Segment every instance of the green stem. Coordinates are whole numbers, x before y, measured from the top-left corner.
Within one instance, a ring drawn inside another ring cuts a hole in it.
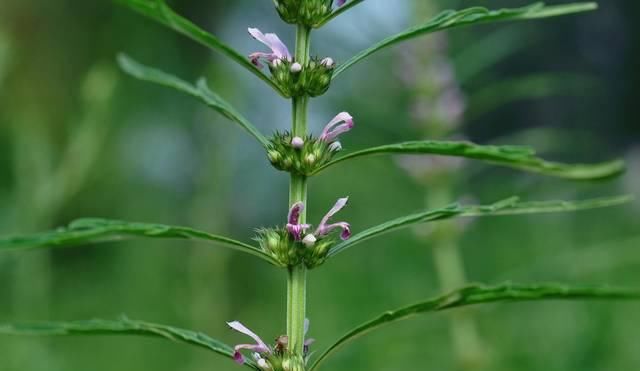
[[[302,355],[304,346],[304,324],[306,316],[306,268],[303,264],[295,267],[290,267],[288,271],[287,290],[287,335],[289,339],[289,350],[294,353]],[[294,97],[292,101],[292,135],[305,138],[307,130],[307,115],[308,97]],[[289,206],[301,201],[306,205],[307,199],[307,184],[306,177],[291,173],[289,196]],[[304,26],[298,26],[296,42],[296,61],[305,66],[309,59],[310,29]],[[300,223],[306,223],[306,209],[301,212]]]

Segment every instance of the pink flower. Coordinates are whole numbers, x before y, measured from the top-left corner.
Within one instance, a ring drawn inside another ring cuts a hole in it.
[[[258,28],[249,28],[248,31],[251,36],[271,49],[271,53],[260,52],[256,52],[249,55],[249,58],[253,64],[259,68],[262,68],[262,64],[260,63],[260,59],[266,60],[267,62],[272,63],[283,60],[291,61],[292,57],[287,47],[279,38],[276,34],[272,33],[263,34]]]
[[[323,130],[319,139],[328,143],[336,142],[337,138],[339,135],[349,131],[354,127],[354,122],[353,118],[349,113],[345,112],[341,112],[328,123]]]
[[[288,221],[286,227],[287,231],[291,234],[295,241],[301,241],[307,229],[311,228],[311,225],[307,224],[300,224],[299,221],[300,217],[300,213],[304,210],[304,203],[300,202],[296,202],[291,208],[288,215]]]
[[[234,347],[234,360],[239,364],[244,364],[245,360],[244,356],[240,352],[240,350],[246,349],[259,354],[264,353],[271,353],[271,349],[254,333],[246,327],[241,323],[237,321],[227,323],[230,328],[241,333],[246,335],[252,338],[257,344],[239,344]]]
[[[350,238],[351,234],[350,225],[345,222],[340,222],[329,224],[330,219],[338,212],[347,205],[348,201],[348,197],[340,198],[336,203],[325,216],[324,216],[314,234],[316,238],[320,238],[325,236],[332,232],[333,230],[337,229],[341,229],[341,239],[346,240]]]

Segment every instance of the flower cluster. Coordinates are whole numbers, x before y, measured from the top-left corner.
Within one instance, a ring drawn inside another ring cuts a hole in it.
[[[302,24],[311,27],[315,27],[332,13],[334,0],[274,0],[278,12],[281,18],[286,22],[292,24]],[[346,0],[337,0],[336,4],[339,8],[346,3]]]
[[[239,364],[243,364],[247,361],[241,351],[246,350],[251,352],[253,361],[258,368],[262,370],[277,371],[304,371],[309,355],[309,348],[315,339],[305,339],[303,355],[294,354],[288,350],[288,338],[285,334],[277,338],[274,346],[270,347],[256,334],[241,323],[237,321],[227,323],[230,328],[234,330],[250,337],[254,340],[255,344],[239,344],[234,347],[234,360]],[[304,330],[305,338],[309,329],[309,319],[305,320],[305,328]]]
[[[268,159],[274,167],[280,170],[295,173],[306,176],[313,174],[316,170],[330,161],[336,153],[342,150],[342,145],[338,138],[340,135],[349,131],[354,127],[354,121],[352,116],[346,112],[341,112],[327,124],[318,139],[311,136],[303,137],[294,136],[289,132],[281,133],[276,133],[267,147],[267,151]]]
[[[264,68],[263,63],[266,63],[271,73],[272,78],[281,90],[284,95],[288,97],[308,96],[315,97],[323,94],[329,89],[335,66],[335,62],[330,58],[319,59],[313,58],[304,64],[294,60],[286,45],[282,42],[276,34],[272,33],[263,34],[259,29],[253,28],[248,29],[251,36],[271,49],[271,52],[254,52],[249,55],[250,61],[258,68]]]
[[[257,238],[263,250],[269,254],[284,267],[305,264],[310,270],[324,263],[330,248],[337,242],[332,236],[333,232],[339,231],[342,241],[351,237],[351,229],[349,223],[345,222],[332,223],[330,219],[348,204],[348,198],[340,198],[336,203],[322,219],[317,227],[313,232],[309,232],[312,228],[311,224],[302,223],[300,216],[305,207],[303,202],[296,202],[290,209],[285,227],[281,229],[259,229]]]

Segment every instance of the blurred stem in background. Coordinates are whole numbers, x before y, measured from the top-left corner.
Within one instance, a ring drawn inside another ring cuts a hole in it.
[[[196,121],[208,121],[203,125],[197,125],[198,136],[203,141],[197,145],[202,148],[205,167],[197,176],[197,188],[188,207],[188,225],[201,225],[203,229],[217,231],[227,234],[230,227],[229,218],[219,216],[232,215],[231,203],[233,199],[233,175],[237,170],[235,161],[218,161],[236,148],[238,142],[235,134],[224,129],[223,125],[209,125],[214,121],[222,119],[208,110],[199,109],[195,116]],[[222,248],[213,255],[208,249],[196,248],[190,250],[186,265],[187,281],[187,289],[183,301],[190,304],[181,307],[185,309],[185,320],[193,328],[203,329],[205,333],[218,333],[222,331],[217,320],[233,317],[230,300],[219,300],[219,298],[233,298],[233,291],[230,287],[232,268],[232,253]],[[211,356],[204,352],[197,352],[190,359],[184,370],[200,371],[211,367]],[[212,64],[209,75],[216,76],[221,74],[224,69]],[[215,306],[215,313],[210,309]],[[213,140],[216,145],[211,145]]]
[[[116,73],[112,68],[105,65],[96,65],[88,72],[82,84],[79,117],[71,118],[65,128],[69,131],[61,152],[57,151],[51,140],[53,127],[38,110],[23,110],[19,107],[12,107],[13,115],[9,114],[10,129],[13,140],[12,155],[14,176],[13,193],[11,199],[9,223],[5,230],[30,232],[53,227],[56,223],[56,218],[70,200],[79,192],[90,176],[107,135],[109,106],[115,89]],[[49,318],[48,309],[52,282],[49,251],[40,251],[29,256],[15,256],[10,300],[13,316],[18,317],[26,313],[44,318]],[[14,369],[26,369],[31,367],[28,362],[41,362],[51,357],[33,357],[34,345],[14,350],[6,361]],[[25,116],[17,112],[34,112]],[[45,346],[36,349],[46,353]]]
[[[404,82],[412,91],[414,99],[412,103],[412,113],[414,125],[426,139],[446,139],[459,128],[466,107],[465,100],[457,82],[454,69],[447,53],[446,36],[439,34],[420,41],[404,50],[403,63],[407,65],[400,69]],[[464,226],[456,221],[445,221],[418,231],[419,238],[433,251],[433,257],[441,291],[448,292],[467,284],[464,260],[458,244]],[[433,157],[403,157],[398,159],[400,163],[426,190],[425,201],[427,208],[439,208],[452,202],[456,183],[456,175],[460,162],[454,159]],[[456,369],[467,370],[480,370],[486,368],[488,361],[485,346],[480,338],[474,318],[469,310],[463,310],[455,313],[450,320],[450,330],[456,362]],[[434,1],[414,0],[414,13],[420,21],[436,13],[438,4]]]

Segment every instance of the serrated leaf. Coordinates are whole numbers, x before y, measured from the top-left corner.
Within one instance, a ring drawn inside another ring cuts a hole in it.
[[[232,105],[209,89],[205,79],[201,78],[195,86],[177,77],[155,68],[146,66],[136,61],[123,53],[118,56],[118,62],[122,70],[133,77],[141,80],[158,84],[167,87],[175,89],[196,98],[211,108],[238,124],[251,135],[259,141],[262,145],[266,147],[268,143],[267,139],[261,134],[259,130],[238,112]]]
[[[336,245],[329,250],[329,257],[333,257],[347,249],[372,238],[397,230],[417,224],[460,217],[469,217],[530,214],[547,213],[568,212],[614,206],[620,205],[631,201],[634,197],[628,196],[620,196],[618,197],[603,198],[575,201],[552,201],[530,202],[519,202],[517,197],[506,199],[490,205],[463,206],[459,204],[455,204],[439,209],[422,212],[395,219],[355,234],[351,238]]]
[[[640,290],[608,287],[577,287],[555,284],[529,285],[503,284],[499,286],[489,287],[477,285],[467,287],[439,297],[426,300],[410,306],[386,312],[374,319],[363,324],[348,332],[319,356],[311,367],[310,371],[316,370],[324,360],[349,342],[383,326],[418,315],[472,305],[501,302],[590,299],[604,300],[608,299],[623,300],[640,300]]]
[[[241,54],[231,47],[227,45],[213,35],[207,32],[187,19],[174,12],[163,0],[115,0],[126,6],[195,41],[206,47],[221,53],[249,71],[271,86],[273,89],[282,94],[280,89],[268,76],[264,74],[249,61],[247,57]]]
[[[0,250],[42,247],[57,247],[104,242],[108,241],[128,239],[137,237],[185,239],[219,243],[227,247],[259,257],[277,265],[271,257],[258,248],[250,245],[227,237],[216,235],[186,227],[157,224],[131,222],[93,218],[75,220],[66,227],[43,233],[30,235],[4,238],[0,238]]]
[[[384,154],[398,154],[435,155],[461,157],[485,161],[494,164],[545,175],[575,180],[593,180],[606,178],[618,175],[625,170],[624,162],[619,160],[594,164],[567,164],[546,161],[536,156],[535,150],[529,147],[521,146],[507,146],[479,145],[471,142],[461,141],[428,141],[415,141],[379,146],[349,153],[330,162],[318,169],[315,173],[341,162],[360,157]]]
[[[11,335],[50,336],[95,335],[134,335],[161,338],[204,348],[229,358],[233,359],[234,349],[230,346],[201,333],[169,326],[134,320],[123,317],[118,320],[106,320],[98,319],[82,321],[62,322],[50,322],[0,325],[0,334]],[[246,365],[253,369],[258,369],[250,359]]]
[[[365,1],[363,0],[353,0],[348,2],[336,10],[316,24],[314,27],[319,28],[321,27],[343,13],[349,10],[353,7]]]
[[[506,21],[526,20],[557,16],[593,10],[597,8],[597,4],[592,2],[547,6],[543,3],[536,3],[525,7],[508,9],[491,10],[481,7],[474,7],[458,11],[448,10],[421,24],[408,29],[400,33],[387,38],[364,50],[336,68],[333,77],[335,78],[347,69],[375,52],[398,43],[404,41],[430,33],[475,24]]]

